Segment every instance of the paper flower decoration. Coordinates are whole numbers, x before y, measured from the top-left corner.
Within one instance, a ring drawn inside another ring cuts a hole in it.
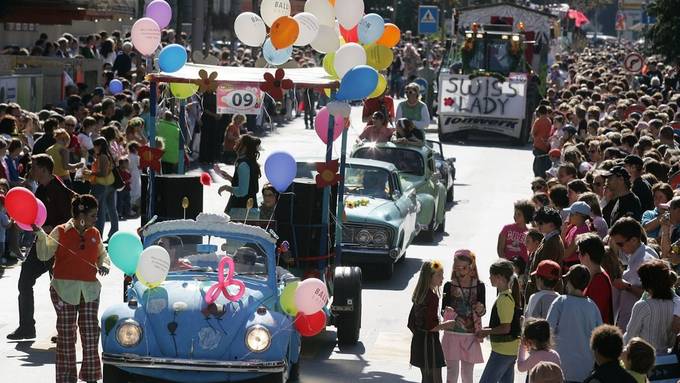
[[[209,74],[204,69],[200,69],[199,74],[200,79],[193,82],[199,86],[199,92],[204,93],[209,91],[213,92],[216,91],[218,83],[215,80],[218,75],[216,71],[214,71]]]
[[[138,149],[140,160],[140,169],[146,169],[147,167],[157,172],[161,172],[161,159],[164,153],[164,150],[157,148],[152,148],[148,146],[142,146]]]
[[[339,165],[338,160],[332,160],[326,163],[320,162],[316,162],[316,168],[318,173],[315,178],[317,188],[321,188],[334,185],[338,183],[341,177],[338,173],[338,169]]]
[[[269,72],[265,72],[263,76],[266,82],[260,85],[260,89],[264,91],[276,100],[283,100],[283,91],[289,89],[293,88],[294,85],[291,79],[284,79],[285,73],[283,69],[280,68],[276,70],[275,75],[273,75]]]
[[[354,208],[364,206],[368,206],[369,202],[369,200],[365,198],[359,198],[361,199],[351,200],[346,200],[345,203],[345,207],[350,208]]]
[[[446,97],[444,100],[444,105],[447,106],[453,106],[454,102],[455,102],[453,98],[449,97]]]

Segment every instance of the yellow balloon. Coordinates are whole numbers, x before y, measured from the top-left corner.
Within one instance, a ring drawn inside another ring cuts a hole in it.
[[[191,96],[197,92],[199,87],[198,85],[189,83],[171,83],[169,84],[171,92],[176,98],[181,99],[185,99]]]
[[[334,66],[335,52],[329,52],[324,56],[323,61],[323,67],[326,72],[327,73],[334,78],[338,78],[337,74],[334,68]]]
[[[375,89],[367,98],[369,99],[371,98],[375,98],[383,94],[387,86],[387,81],[383,75],[382,74],[378,74],[378,82]]]
[[[331,97],[331,89],[329,88],[324,88],[323,90],[326,96],[329,98]]]
[[[369,44],[364,47],[366,52],[367,60],[367,65],[368,65],[379,71],[382,70],[386,70],[391,64],[393,60],[393,54],[392,49],[382,45],[373,44]]]

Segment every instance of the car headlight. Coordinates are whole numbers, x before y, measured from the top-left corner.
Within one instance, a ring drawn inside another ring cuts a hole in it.
[[[373,237],[373,243],[377,245],[385,245],[387,242],[387,234],[385,230],[375,230],[372,237]]]
[[[366,245],[370,243],[372,239],[371,233],[367,230],[366,229],[362,229],[356,234],[355,238],[358,243],[362,245]]]
[[[116,334],[116,338],[119,344],[124,347],[133,347],[137,345],[141,341],[142,335],[142,329],[136,321],[132,319],[127,319],[120,325],[118,329]]]
[[[269,347],[271,343],[271,336],[269,330],[263,326],[259,325],[255,325],[248,329],[246,334],[245,341],[247,348],[252,352],[262,352],[266,351]]]

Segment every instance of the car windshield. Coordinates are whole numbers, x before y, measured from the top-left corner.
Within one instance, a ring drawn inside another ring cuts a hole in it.
[[[389,172],[384,169],[371,167],[351,166],[347,166],[345,174],[345,194],[350,195],[354,195],[369,196],[375,198],[389,199],[392,194],[392,188],[389,179]]]
[[[257,278],[266,279],[268,274],[267,269],[267,256],[265,250],[255,242],[247,242],[216,236],[183,235],[175,236],[162,236],[152,244],[163,247],[169,252],[171,264],[170,272],[212,272],[217,271],[220,260],[226,256],[230,256],[234,261],[236,275],[245,275]]]
[[[405,149],[380,147],[368,147],[357,150],[352,157],[358,158],[371,159],[392,163],[400,172],[420,176],[424,176],[424,166],[422,156],[417,151]]]

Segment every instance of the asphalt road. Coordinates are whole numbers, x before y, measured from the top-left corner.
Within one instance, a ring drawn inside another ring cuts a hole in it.
[[[446,232],[433,244],[416,244],[409,247],[406,260],[396,266],[393,278],[387,282],[368,277],[364,282],[363,301],[363,318],[360,342],[356,346],[339,348],[335,343],[335,329],[331,326],[322,334],[304,341],[300,382],[366,381],[373,382],[420,382],[419,369],[409,366],[410,333],[406,326],[411,294],[417,280],[417,273],[424,259],[438,259],[443,262],[446,276],[451,272],[453,251],[460,248],[469,248],[477,254],[480,277],[487,282],[489,265],[497,258],[495,249],[497,235],[502,226],[512,221],[513,201],[530,196],[529,184],[531,179],[531,152],[526,148],[518,148],[501,143],[469,142],[465,144],[445,144],[445,157],[456,157],[457,178],[455,184],[455,202],[447,211]],[[0,280],[0,356],[0,369],[5,377],[17,381],[42,383],[54,381],[54,345],[50,343],[50,337],[56,334],[54,327],[56,318],[48,293],[49,281],[47,275],[40,278],[35,286],[37,337],[34,341],[8,342],[4,337],[18,325],[17,300],[17,284],[20,267],[6,269]],[[303,119],[299,118],[273,132],[263,139],[261,163],[275,150],[287,150],[297,157],[323,156],[326,149],[313,130],[304,130]],[[108,276],[103,278],[100,310],[120,301],[122,273],[115,268]],[[204,210],[211,212],[222,212],[227,198],[217,196],[216,190],[221,184],[219,178],[215,177],[215,183],[204,191]],[[353,142],[363,126],[360,120],[361,108],[353,108],[349,143]],[[139,226],[139,219],[121,222],[121,230],[134,230]],[[487,302],[493,302],[494,289],[487,287]],[[479,364],[475,370],[476,380],[481,374],[484,366]],[[339,139],[333,152],[335,157],[339,154]],[[489,345],[486,341],[483,347],[486,356],[489,352]],[[524,377],[517,372],[517,382]]]

